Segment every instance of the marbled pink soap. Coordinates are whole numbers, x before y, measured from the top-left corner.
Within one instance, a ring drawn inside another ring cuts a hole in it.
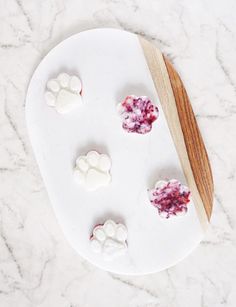
[[[152,127],[152,123],[158,118],[159,111],[157,106],[154,105],[148,97],[144,96],[137,97],[133,95],[129,95],[131,96],[127,96],[123,102],[119,104],[119,113],[123,121],[122,126],[125,131],[130,132],[141,134],[145,134],[151,131]]]
[[[160,216],[164,218],[168,218],[172,216],[184,215],[187,211],[187,206],[190,201],[190,190],[185,186],[181,184],[178,180],[173,179],[169,181],[161,181],[157,182],[154,189],[149,190],[149,198],[152,205],[157,208]]]

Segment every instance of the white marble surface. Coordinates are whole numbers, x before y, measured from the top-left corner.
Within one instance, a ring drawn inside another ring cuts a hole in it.
[[[178,306],[184,307],[235,306],[236,300],[236,263],[236,240],[235,236],[236,214],[235,200],[236,194],[236,101],[236,2],[232,0],[225,1],[217,0],[182,1],[174,0],[125,0],[95,0],[91,1],[85,0],[44,0],[40,1],[20,0],[0,0],[0,7],[0,164],[0,306],[9,307],[53,306],[64,307],[110,306],[114,307],[133,306],[137,307]],[[215,204],[211,226],[204,241],[191,255],[175,267],[154,275],[139,277],[123,277],[101,271],[84,261],[73,251],[64,238],[57,223],[33,156],[26,129],[24,113],[24,100],[28,82],[34,69],[44,55],[61,40],[81,30],[103,26],[108,26],[120,28],[143,34],[154,42],[171,59],[185,83],[209,153],[215,181]]]

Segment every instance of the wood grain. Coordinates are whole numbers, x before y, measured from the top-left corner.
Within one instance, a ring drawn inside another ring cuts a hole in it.
[[[204,204],[208,219],[210,219],[212,211],[213,199],[213,179],[210,165],[209,160],[200,131],[197,124],[187,93],[181,80],[178,74],[173,67],[169,61],[164,56],[164,60],[166,65],[175,99],[176,104],[180,121],[188,154],[196,184]]]
[[[141,37],[139,37],[140,44],[142,48],[156,89],[174,142],[188,185],[191,190],[196,210],[203,228],[205,228],[208,220],[210,220],[212,210],[213,198],[213,180],[209,160],[190,102],[183,84],[178,74],[170,63],[156,47]]]

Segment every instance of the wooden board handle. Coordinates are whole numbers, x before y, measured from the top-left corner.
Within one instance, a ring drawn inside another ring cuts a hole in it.
[[[213,190],[214,190],[212,173],[206,149],[197,123],[192,108],[191,104],[184,86],[178,74],[166,57],[164,59],[175,98],[176,105],[184,137],[184,139],[188,154],[195,181],[201,197],[209,220],[211,216],[212,211],[213,199]]]
[[[191,190],[194,202],[201,224],[205,228],[206,224],[210,219],[212,211],[213,199],[213,181],[211,169],[209,161],[202,137],[199,130],[190,102],[183,84],[178,74],[170,63],[155,46],[143,38],[139,37],[140,44],[143,50],[144,55],[160,100],[162,108],[166,118],[182,167],[184,173],[188,184]]]

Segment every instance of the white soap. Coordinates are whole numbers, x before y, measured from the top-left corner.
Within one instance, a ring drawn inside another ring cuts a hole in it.
[[[82,98],[80,94],[81,92],[81,83],[80,79],[76,76],[71,76],[64,72],[59,74],[57,78],[48,80],[47,85],[47,90],[45,93],[45,98],[48,105],[55,108],[57,112],[62,114],[67,113],[71,111],[76,108],[82,104]]]
[[[103,256],[104,260],[108,260],[110,261],[119,256],[124,255],[127,250],[127,242],[126,242],[128,235],[128,231],[124,224],[116,223],[112,220],[108,220],[102,225],[96,226],[93,230],[92,236],[90,240],[91,246],[91,250],[94,252],[99,253]]]
[[[100,187],[107,186],[111,181],[110,169],[111,169],[111,158],[104,154],[100,154],[95,151],[89,151],[86,156],[81,156],[77,158],[76,163],[75,169],[74,169],[76,181],[80,184],[84,186],[85,190],[92,191],[99,189]],[[104,159],[105,156],[105,161]]]

